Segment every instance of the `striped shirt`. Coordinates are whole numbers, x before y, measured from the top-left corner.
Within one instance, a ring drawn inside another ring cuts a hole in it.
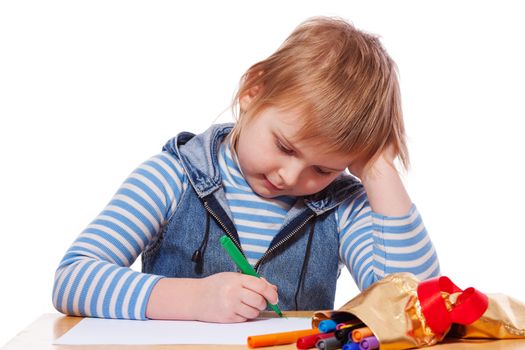
[[[189,181],[179,161],[167,152],[162,152],[140,165],[125,181],[107,206],[77,238],[67,252],[56,271],[53,292],[53,303],[58,310],[66,314],[109,318],[146,319],[146,306],[152,289],[161,276],[146,274],[131,270],[130,266],[170,219],[182,194],[189,187]],[[398,217],[383,216],[373,212],[363,189],[355,195],[344,202],[337,208],[336,217],[340,241],[339,254],[341,263],[346,265],[361,290],[388,274],[401,271],[414,273],[420,280],[439,275],[439,265],[435,251],[417,209],[414,205],[406,216]],[[294,197],[286,196],[270,199],[263,198],[254,193],[244,178],[236,160],[231,153],[227,143],[222,143],[218,157],[223,185],[242,247],[250,263],[254,264],[264,254],[273,238],[278,232],[290,207],[296,202]]]

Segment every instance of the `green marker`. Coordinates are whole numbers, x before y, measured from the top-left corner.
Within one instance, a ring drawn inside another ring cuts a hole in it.
[[[220,242],[223,247],[230,256],[237,266],[242,272],[244,274],[254,276],[260,278],[260,277],[254,269],[248,262],[233,242],[228,236],[224,235],[220,238]],[[267,305],[281,317],[283,316],[282,313],[277,305],[271,304],[267,300]]]

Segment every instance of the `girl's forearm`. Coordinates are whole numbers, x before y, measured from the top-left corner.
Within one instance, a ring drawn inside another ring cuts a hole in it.
[[[199,301],[197,300],[199,293],[197,292],[199,287],[199,279],[175,278],[163,278],[157,282],[153,289],[147,304],[146,313],[146,317],[153,319],[166,319],[191,320],[195,320],[194,310]]]
[[[381,156],[378,161],[374,164],[373,169],[364,176],[361,180],[366,192],[371,208],[375,213],[387,216],[399,216],[406,215],[412,206],[412,202],[393,163],[386,160]]]

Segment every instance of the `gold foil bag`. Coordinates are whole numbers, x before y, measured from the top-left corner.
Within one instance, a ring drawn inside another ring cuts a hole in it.
[[[467,320],[464,324],[449,323],[445,329],[436,327],[436,322],[443,327],[443,320],[450,316],[441,314],[439,319],[426,319],[423,308],[428,316],[433,314],[428,312],[427,301],[419,299],[418,292],[420,281],[413,275],[409,273],[397,273],[388,276],[369,287],[336,311],[317,311],[312,318],[313,327],[317,327],[320,321],[338,316],[342,314],[354,316],[367,325],[379,340],[381,350],[418,348],[433,345],[449,336],[464,338],[492,338],[496,339],[517,338],[525,338],[525,304],[504,295],[485,295],[475,291],[481,296],[481,300],[473,298],[477,311],[466,311],[467,316],[463,315],[457,311],[463,311],[469,302],[468,298],[472,293],[472,288],[459,292],[457,288],[448,278],[444,277],[452,286],[456,288],[454,293],[439,290],[435,297],[442,300],[447,313],[456,314],[452,319]],[[484,300],[485,304],[481,310],[480,305]],[[429,327],[429,322],[434,328]]]
[[[469,325],[453,324],[451,330],[448,335],[452,337],[465,338],[481,338],[502,339],[525,338],[525,304],[517,300],[502,294],[488,294],[489,301],[489,305],[487,310],[480,319]]]

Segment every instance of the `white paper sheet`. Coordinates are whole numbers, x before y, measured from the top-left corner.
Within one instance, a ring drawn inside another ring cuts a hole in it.
[[[170,321],[150,320],[144,321],[85,318],[61,337],[55,340],[54,344],[67,345],[121,344],[133,345],[160,344],[247,344],[247,336],[307,329],[311,328],[311,318],[282,317],[284,318],[261,318],[242,323],[224,324],[193,321]]]

